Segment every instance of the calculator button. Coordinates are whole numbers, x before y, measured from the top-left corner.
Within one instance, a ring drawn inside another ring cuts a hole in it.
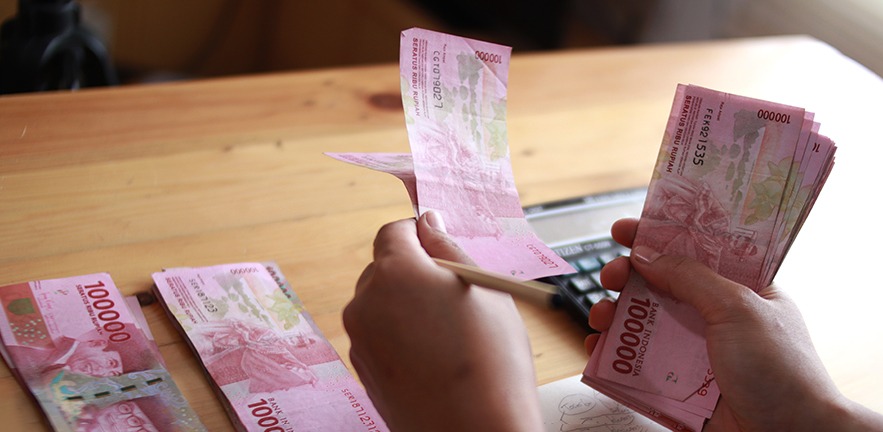
[[[600,279],[600,270],[593,272],[588,275],[597,286],[602,286]]]
[[[621,255],[618,252],[614,251],[612,252],[607,252],[599,255],[598,258],[605,265]]]
[[[603,264],[594,257],[585,257],[577,260],[577,265],[579,269],[585,272],[591,272],[599,270]]]
[[[595,304],[607,297],[606,290],[600,289],[596,289],[598,290],[593,290],[586,293],[585,297],[587,301],[591,304]]]
[[[619,298],[620,292],[613,291],[609,290],[605,290],[608,296],[615,300]]]
[[[599,286],[588,275],[580,274],[573,277],[568,281],[568,285],[574,290],[581,293],[584,293],[592,289],[596,289]]]

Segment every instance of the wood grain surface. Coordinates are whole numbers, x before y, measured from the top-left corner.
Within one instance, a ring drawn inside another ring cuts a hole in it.
[[[80,91],[0,97],[0,284],[107,271],[126,295],[150,290],[151,273],[172,266],[196,266],[245,261],[276,260],[320,328],[348,364],[349,341],[341,325],[341,312],[363,267],[370,261],[373,236],[385,222],[413,216],[404,188],[394,177],[335,162],[322,152],[408,152],[401,104],[397,64]],[[846,395],[883,412],[883,324],[878,315],[883,299],[876,252],[883,239],[876,214],[880,180],[882,79],[826,45],[802,36],[515,55],[510,68],[508,112],[509,141],[516,182],[524,205],[647,184],[677,83],[687,83],[808,108],[840,147],[833,174],[776,280],[800,305],[825,364]],[[530,335],[539,384],[578,374],[586,364],[582,330],[565,313],[518,302]],[[156,303],[143,308],[173,376],[210,431],[231,430],[231,425],[188,348]],[[0,417],[5,431],[48,430],[37,408],[3,365],[0,369]]]

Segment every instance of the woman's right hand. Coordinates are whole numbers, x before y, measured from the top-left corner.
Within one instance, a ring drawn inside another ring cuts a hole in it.
[[[841,394],[825,369],[814,347],[803,319],[795,303],[773,284],[756,292],[747,287],[724,278],[697,261],[684,257],[664,255],[646,247],[633,247],[630,257],[617,258],[602,269],[601,280],[605,288],[618,291],[624,287],[631,270],[635,270],[654,288],[696,308],[707,323],[706,338],[710,361],[722,395],[715,411],[706,426],[706,430],[754,430],[773,431],[832,430],[883,430],[883,416],[850,401]],[[608,330],[616,307],[613,302],[600,302],[590,310],[590,326],[601,331]],[[616,221],[612,228],[613,239],[627,247],[632,247],[638,223],[634,218]],[[597,334],[586,338],[586,348],[590,356],[597,341]]]

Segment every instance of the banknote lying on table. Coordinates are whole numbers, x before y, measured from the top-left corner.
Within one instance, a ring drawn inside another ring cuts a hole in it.
[[[165,367],[135,299],[122,297],[108,274],[94,274],[66,278],[28,282],[0,287],[0,336],[2,340],[0,351],[15,377],[34,397],[55,431],[101,431],[122,430],[161,431],[205,431],[204,427],[175,384]]]
[[[667,429],[644,416],[609,398],[581,382],[581,374],[538,386],[538,390],[543,420],[546,432],[663,432]]]
[[[156,294],[174,323],[199,359],[216,393],[237,430],[270,432],[305,431],[386,431],[386,427],[364,390],[350,373],[331,344],[325,339],[277,266],[272,263],[238,263],[210,267],[169,269],[153,274]]]
[[[705,264],[722,275],[756,291],[770,284],[833,167],[835,144],[819,132],[819,124],[813,121],[813,114],[798,108],[693,86],[679,84],[633,245],[645,245],[663,253],[688,256]],[[671,429],[699,431],[716,406],[720,393],[709,363],[704,336],[704,322],[694,308],[657,293],[634,271],[618,300],[614,321],[609,330],[603,333],[584,373],[583,381],[616,400],[650,416]]]
[[[405,119],[411,150],[410,154],[356,153],[327,153],[339,160],[393,174],[404,182],[417,214],[431,210],[441,214],[449,234],[479,266],[487,270],[524,280],[575,272],[573,268],[550,249],[534,234],[524,216],[510,164],[506,124],[506,96],[511,48],[499,45],[416,28],[401,33],[400,72]]]

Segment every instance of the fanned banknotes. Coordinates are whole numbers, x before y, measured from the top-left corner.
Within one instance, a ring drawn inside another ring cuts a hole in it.
[[[157,295],[170,317],[195,352],[237,430],[270,432],[313,431],[383,431],[387,429],[362,387],[349,372],[332,346],[323,336],[275,263],[238,263],[208,267],[168,269],[153,275]]]
[[[404,182],[418,215],[430,210],[442,214],[449,234],[481,268],[523,279],[531,279],[574,272],[573,268],[550,249],[534,234],[524,216],[514,181],[509,156],[506,123],[506,101],[509,59],[512,48],[417,28],[412,28],[401,33],[400,64],[402,95],[411,154],[328,153],[337,159],[393,174]]]
[[[25,388],[30,391],[54,429],[58,431],[99,431],[122,430],[163,431],[201,431],[205,429],[172,380],[151,337],[147,335],[143,320],[133,313],[107,273],[15,284],[0,288],[0,333],[4,360]]]
[[[679,85],[649,188],[634,244],[648,246],[663,253],[688,256],[704,263],[723,276],[757,290],[769,285],[820,191],[832,167],[836,148],[831,140],[818,133],[819,126],[805,109],[724,93],[695,86]],[[650,416],[674,430],[700,430],[713,411],[720,395],[707,355],[703,321],[693,307],[654,292],[640,276],[633,272],[617,303],[617,308],[611,328],[603,333],[584,373],[584,381],[607,395]]]

